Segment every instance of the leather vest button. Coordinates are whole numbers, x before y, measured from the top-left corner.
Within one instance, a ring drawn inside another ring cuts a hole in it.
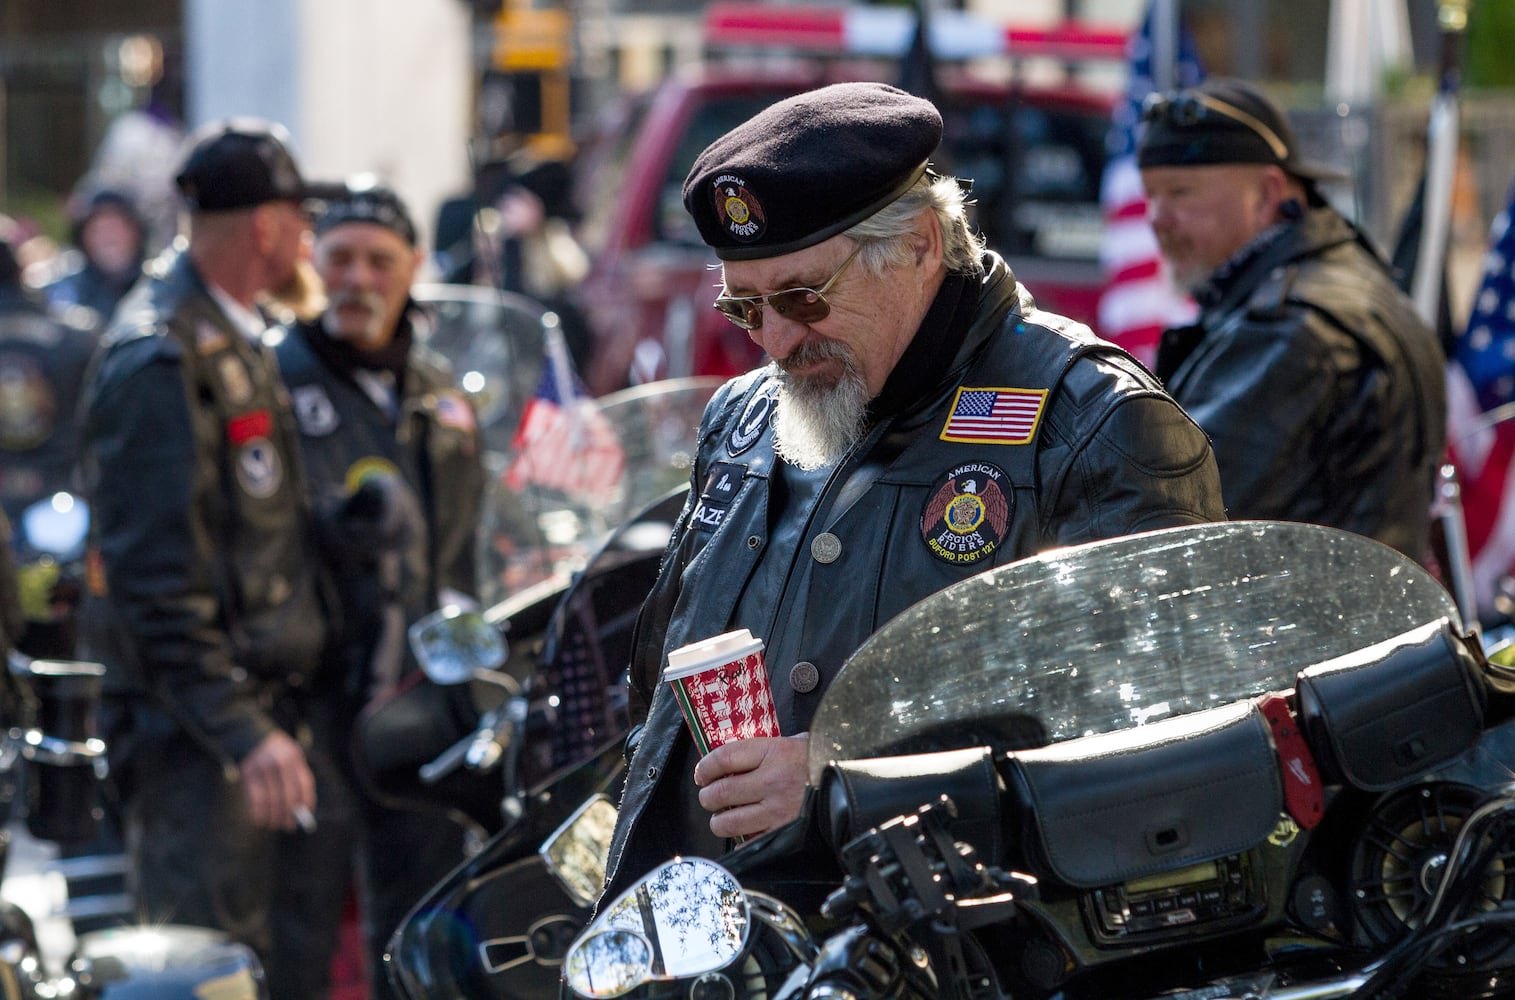
[[[656,781],[659,772],[657,766],[649,766],[646,773],[647,780]]]
[[[819,563],[828,564],[835,562],[840,556],[842,552],[842,542],[834,533],[824,532],[815,537],[812,542],[811,549],[813,558]]]
[[[794,691],[801,694],[807,694],[815,690],[819,683],[820,677],[818,669],[811,661],[800,661],[793,666],[790,673],[790,682]]]
[[[755,535],[751,535],[746,539],[746,543],[749,549],[754,550],[758,549],[761,544],[761,540],[759,536]]]

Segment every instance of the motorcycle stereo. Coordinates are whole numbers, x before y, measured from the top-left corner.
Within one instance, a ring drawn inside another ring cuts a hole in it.
[[[1191,935],[1197,928],[1218,931],[1244,925],[1261,916],[1266,909],[1264,893],[1252,858],[1245,852],[1087,892],[1083,897],[1085,915],[1096,945],[1126,946]]]

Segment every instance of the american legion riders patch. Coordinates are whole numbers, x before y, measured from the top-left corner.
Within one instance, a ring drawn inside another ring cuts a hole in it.
[[[925,503],[921,519],[921,533],[928,547],[937,558],[954,565],[972,564],[990,556],[998,549],[1007,529],[1013,496],[1006,488],[1008,484],[1004,472],[995,465],[971,461],[947,472],[945,480]]]
[[[766,216],[761,204],[742,178],[733,174],[722,174],[713,179],[712,194],[716,216],[732,237],[740,242],[749,243],[759,239],[766,229]]]
[[[1027,444],[1034,438],[1048,393],[1046,389],[959,387],[948,417],[939,439],[950,442],[1011,445]]]

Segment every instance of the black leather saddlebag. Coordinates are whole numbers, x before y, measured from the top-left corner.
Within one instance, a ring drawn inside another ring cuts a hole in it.
[[[1034,874],[1082,889],[1105,886],[1234,854],[1260,844],[1276,826],[1283,804],[1280,776],[1268,725],[1253,702],[1243,702],[1115,733],[1082,738],[1010,755],[1007,761],[1007,779],[1019,816],[1027,859]]]
[[[1372,792],[1388,791],[1449,763],[1475,746],[1483,729],[1487,693],[1480,679],[1480,657],[1444,618],[1383,642],[1308,668],[1299,675],[1296,691],[1301,726],[1325,780]]]
[[[839,848],[870,829],[901,815],[915,814],[920,807],[945,795],[951,798],[958,817],[949,825],[953,839],[971,844],[984,864],[995,865],[1002,863],[1003,786],[988,747],[834,762],[823,779],[821,799],[828,811],[831,842]]]

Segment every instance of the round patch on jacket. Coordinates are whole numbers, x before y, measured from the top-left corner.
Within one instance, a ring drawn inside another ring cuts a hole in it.
[[[249,440],[241,445],[236,456],[236,474],[239,483],[247,494],[256,499],[268,499],[277,492],[282,482],[283,472],[280,456],[269,439],[260,437]]]
[[[323,386],[313,383],[292,388],[291,403],[301,433],[308,437],[321,437],[333,433],[341,424],[339,415]]]
[[[0,449],[15,452],[30,450],[45,442],[53,432],[56,421],[57,404],[52,388],[41,367],[33,358],[19,353],[7,352],[0,356]]]
[[[999,547],[1008,526],[1013,498],[1003,471],[993,464],[975,462],[961,465],[949,471],[924,506],[921,521],[921,535],[934,556],[950,564],[963,565],[975,563],[992,555]]]
[[[720,174],[713,182],[713,198],[716,217],[731,236],[739,242],[750,243],[760,238],[766,230],[766,215],[760,203],[741,177],[731,174]]]
[[[776,403],[775,397],[765,390],[749,402],[741,417],[728,435],[727,445],[728,453],[734,457],[751,448],[762,435],[767,426]]]

